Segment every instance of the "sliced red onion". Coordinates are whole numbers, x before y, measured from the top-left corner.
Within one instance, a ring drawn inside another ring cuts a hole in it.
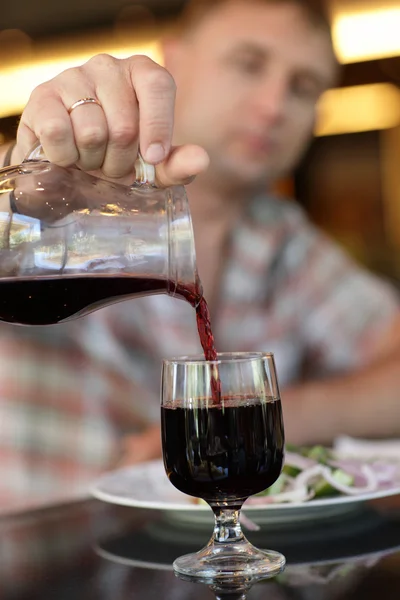
[[[362,487],[350,486],[337,481],[328,467],[323,467],[324,470],[322,475],[326,481],[336,489],[346,495],[355,495],[367,493],[375,491],[378,489],[378,481],[373,471],[369,465],[364,464],[360,467],[361,473],[365,478],[366,482],[366,485]]]
[[[353,458],[357,458],[364,461],[367,460],[385,459],[390,460],[390,459],[400,461],[400,440],[396,439],[382,440],[368,440],[356,438],[352,438],[344,435],[339,437],[335,440],[334,449],[336,453],[342,457]]]
[[[291,502],[304,502],[311,499],[315,493],[309,491],[306,486],[302,486],[304,487],[289,490],[278,494],[267,496],[256,496],[250,497],[247,501],[248,505],[260,506],[269,504],[273,504]]]
[[[377,461],[370,464],[377,478],[379,483],[390,484],[392,487],[400,485],[400,464],[385,463]]]
[[[337,481],[329,467],[322,465],[315,465],[315,466],[305,470],[297,476],[294,482],[294,489],[310,486],[312,482],[322,476],[332,487],[341,492],[348,495],[355,495],[375,491],[378,487],[377,479],[373,471],[369,465],[360,465],[360,473],[364,476],[366,483],[364,486],[360,487],[346,485]]]
[[[355,487],[362,487],[366,485],[366,479],[361,470],[361,466],[360,461],[352,460],[334,460],[330,462],[330,467],[337,468],[345,472],[354,478],[353,485]]]
[[[367,463],[369,468],[372,470],[377,480],[378,488],[391,487],[400,486],[400,464],[386,463],[382,461],[376,461],[371,463]],[[367,480],[361,468],[366,464],[354,459],[344,459],[342,460],[335,460],[330,463],[334,468],[339,468],[354,477],[354,487],[366,485]]]
[[[285,451],[285,464],[302,470],[306,469],[314,465],[319,464],[314,460],[296,453]]]
[[[323,475],[326,468],[327,471],[328,469],[322,465],[317,463],[313,466],[304,470],[295,478],[293,486],[294,486],[294,489],[300,489],[305,486],[309,486],[313,480],[317,479]]]

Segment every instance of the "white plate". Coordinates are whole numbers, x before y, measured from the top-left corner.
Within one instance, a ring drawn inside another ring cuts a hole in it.
[[[96,498],[109,503],[133,507],[164,511],[168,518],[193,525],[204,523],[208,525],[213,521],[211,509],[206,504],[195,504],[190,497],[178,491],[169,481],[165,473],[162,461],[152,461],[106,473],[91,486],[90,493]],[[371,500],[392,496],[400,494],[400,487],[396,487],[355,496],[342,496],[312,500],[302,503],[272,504],[261,506],[254,506],[245,504],[244,509],[247,515],[258,524],[269,523],[280,523],[284,521],[296,521],[331,517],[359,509],[361,504]]]

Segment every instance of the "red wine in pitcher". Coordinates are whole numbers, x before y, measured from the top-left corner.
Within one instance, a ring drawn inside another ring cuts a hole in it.
[[[173,406],[162,406],[161,411],[162,435],[166,472],[172,484],[183,493],[211,501],[234,501],[247,498],[271,486],[279,476],[283,465],[284,449],[284,432],[280,400],[261,401],[248,398],[223,397],[219,404],[210,404],[206,407],[192,408]]]
[[[0,280],[0,320],[12,323],[31,325],[48,325],[63,322],[77,316],[82,316],[111,302],[132,299],[139,296],[161,293],[167,289],[168,283],[165,279],[148,277],[112,276],[71,277],[53,278],[29,278],[17,280]],[[175,286],[175,295],[189,302],[195,309],[200,340],[207,360],[216,360],[216,355],[207,304],[202,295],[200,285],[179,285]]]

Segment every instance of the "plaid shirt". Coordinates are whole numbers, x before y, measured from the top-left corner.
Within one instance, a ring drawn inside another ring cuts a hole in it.
[[[120,435],[159,419],[159,389],[161,361],[163,357],[201,352],[193,308],[183,302],[161,294],[117,304],[70,323],[48,327],[20,327],[1,324],[0,333],[0,510],[16,510],[83,494],[93,479],[110,466],[116,457]],[[281,387],[310,375],[317,377],[359,367],[374,357],[374,340],[389,326],[398,309],[397,294],[387,285],[356,265],[326,237],[309,223],[301,209],[293,202],[265,197],[250,203],[246,216],[232,235],[229,253],[220,286],[218,309],[212,324],[219,351],[273,351],[275,355]]]

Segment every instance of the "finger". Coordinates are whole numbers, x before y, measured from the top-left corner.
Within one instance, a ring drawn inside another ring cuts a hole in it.
[[[145,431],[144,433],[125,436],[121,443],[120,452],[117,458],[117,464],[115,468],[159,458],[161,455],[160,432],[156,437],[152,431]]]
[[[79,156],[75,141],[73,128],[69,114],[61,98],[49,84],[42,84],[33,91],[26,107],[22,114],[17,136],[17,141],[21,154],[25,155],[29,154],[36,140],[40,141],[47,157],[50,161],[65,166],[73,164],[78,160]]]
[[[134,172],[134,165],[138,151],[139,119],[137,99],[128,74],[126,61],[117,61],[108,55],[100,55],[88,63],[88,72],[95,71],[97,97],[102,105],[107,124],[108,138],[102,168],[103,174],[110,178],[121,178]]]
[[[78,150],[79,158],[76,164],[84,170],[89,171],[98,169],[103,165],[108,139],[108,129],[106,117],[101,106],[93,103],[80,105],[71,111],[70,116],[73,128],[76,146]],[[79,92],[81,99],[83,92]]]
[[[166,161],[156,166],[156,176],[158,185],[165,187],[176,185],[189,183],[197,175],[206,170],[209,165],[209,157],[205,150],[199,146],[191,145],[186,145],[173,148]]]
[[[165,69],[146,57],[136,57],[135,61],[131,60],[129,64],[132,84],[138,100],[140,119],[139,125],[140,135],[140,149],[145,160],[152,164],[160,163],[168,156],[171,146],[173,128],[176,86],[172,77]]]
[[[30,152],[38,140],[37,136],[34,133],[25,123],[21,120],[18,127],[16,139],[16,150],[18,154],[18,158],[20,163],[25,158],[27,158]]]
[[[53,80],[52,85],[60,96],[68,112],[73,131],[78,157],[75,163],[83,169],[88,171],[100,168],[103,164],[108,138],[108,130],[107,121],[102,107],[95,103],[86,103],[73,107],[79,100],[90,97],[96,99],[96,87],[87,63],[81,67],[67,70]]]

